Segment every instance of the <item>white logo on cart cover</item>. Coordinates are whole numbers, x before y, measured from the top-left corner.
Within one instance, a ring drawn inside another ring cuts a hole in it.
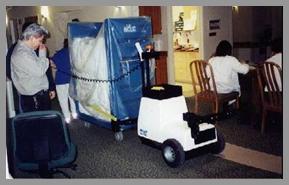
[[[136,26],[132,26],[131,24],[126,24],[126,25],[123,29],[124,32],[136,32]]]
[[[140,129],[140,135],[147,136],[147,130]]]

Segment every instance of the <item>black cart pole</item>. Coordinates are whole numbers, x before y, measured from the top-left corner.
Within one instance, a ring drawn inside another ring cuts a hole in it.
[[[149,87],[151,86],[150,73],[149,63],[149,59],[145,59],[145,65],[146,79],[146,86]]]
[[[160,54],[160,52],[151,51],[149,52],[144,52],[142,53],[142,57],[144,60],[142,63],[142,75],[143,79],[142,80],[143,84],[143,88],[151,86],[150,79],[150,74],[149,63],[149,59],[154,58],[158,58]],[[146,75],[146,79],[145,77]]]
[[[142,84],[143,88],[144,88],[146,84],[145,81],[145,70],[144,72],[145,68],[145,63],[144,65],[145,61],[141,61],[141,66],[142,80]]]

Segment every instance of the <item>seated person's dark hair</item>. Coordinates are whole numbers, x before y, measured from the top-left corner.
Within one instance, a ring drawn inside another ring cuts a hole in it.
[[[218,45],[216,49],[215,56],[222,56],[231,55],[232,51],[232,47],[230,43],[228,41],[224,40],[222,40]]]
[[[280,38],[276,38],[278,39],[274,39],[271,43],[271,48],[272,52],[277,53],[282,52],[283,48],[283,40]]]

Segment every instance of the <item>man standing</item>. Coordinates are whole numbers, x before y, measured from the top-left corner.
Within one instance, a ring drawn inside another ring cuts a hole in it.
[[[14,49],[17,44],[17,42],[15,42],[8,50],[6,57],[6,77],[11,80],[12,80],[11,75],[11,57]],[[50,99],[52,99],[54,98],[56,94],[55,93],[56,89],[53,77],[52,75],[51,66],[50,66],[46,72],[49,84],[49,89]],[[17,114],[21,112],[22,111],[20,106],[19,105],[19,100],[18,93],[16,89],[14,83],[13,86],[13,91],[14,105],[16,113]],[[33,24],[33,22],[25,22],[22,27],[22,34],[26,28],[31,24]],[[35,50],[35,51],[38,56],[38,50],[39,49]],[[47,55],[48,57],[48,52]]]
[[[49,61],[46,57],[46,47],[42,42],[44,38],[49,32],[43,27],[35,23],[31,24],[25,29],[13,51],[11,58],[11,77],[14,84],[16,88],[20,95],[20,102],[23,112],[43,110],[49,110],[51,106],[49,94],[48,89],[49,86],[47,77],[46,72],[49,66]],[[39,48],[39,57],[34,51]]]

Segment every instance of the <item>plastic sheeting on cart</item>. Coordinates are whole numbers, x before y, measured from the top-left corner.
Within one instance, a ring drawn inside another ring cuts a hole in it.
[[[133,17],[129,18],[113,18],[105,19],[104,23],[96,23],[72,22],[68,24],[69,46],[73,78],[70,85],[70,95],[79,102],[79,109],[89,115],[105,121],[133,119],[137,118],[139,109],[140,99],[142,95],[142,84],[140,62],[140,58],[134,43],[139,42],[142,48],[143,48],[152,41],[152,36],[151,21],[149,17]]]

